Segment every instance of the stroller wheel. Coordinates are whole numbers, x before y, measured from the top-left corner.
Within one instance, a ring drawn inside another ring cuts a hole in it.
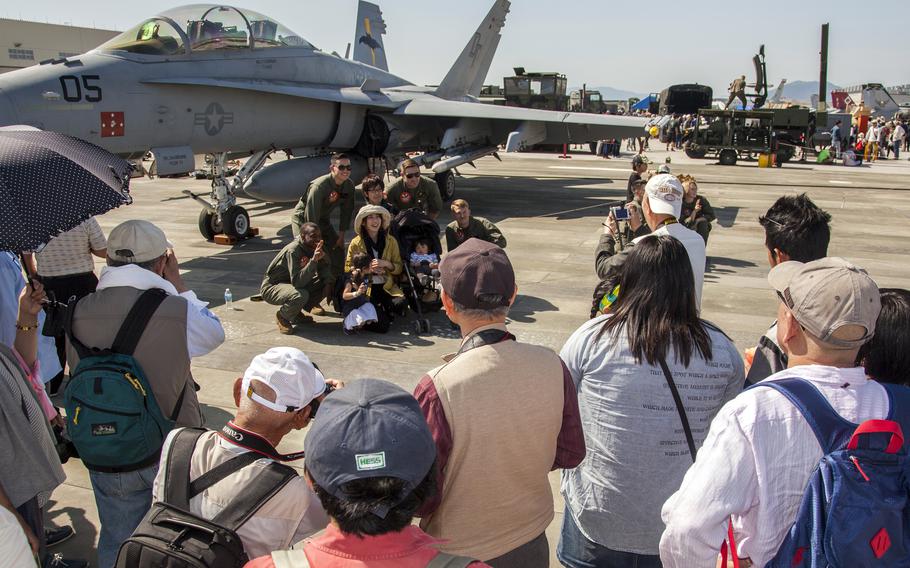
[[[420,335],[422,331],[422,327],[421,322],[420,320],[416,320],[412,322],[412,326],[416,335]]]
[[[424,319],[419,320],[419,324],[420,330],[424,333],[429,333],[430,331],[430,323],[428,319],[424,318]]]

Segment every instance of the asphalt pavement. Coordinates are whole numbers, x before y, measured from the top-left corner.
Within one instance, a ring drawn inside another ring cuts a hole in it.
[[[209,428],[220,428],[233,414],[231,386],[253,356],[279,344],[301,348],[330,377],[345,380],[367,377],[383,378],[412,390],[424,372],[438,365],[442,356],[458,349],[458,336],[442,313],[429,314],[431,333],[416,335],[413,315],[395,321],[389,334],[344,335],[340,316],[330,312],[291,337],[278,334],[274,306],[250,301],[271,258],[292,239],[289,224],[293,204],[267,204],[241,198],[261,236],[228,247],[204,241],[197,229],[198,206],[180,191],[207,192],[210,181],[185,179],[132,180],[134,203],[98,218],[106,233],[123,220],[141,218],[157,223],[174,243],[186,283],[221,316],[228,340],[213,353],[193,360],[193,370]],[[688,159],[682,152],[648,152],[655,170],[668,156],[673,174],[689,173],[698,179],[700,193],[708,197],[718,216],[710,237],[702,306],[703,314],[733,338],[740,350],[753,346],[775,316],[777,299],[767,284],[768,261],[758,218],[781,195],[804,192],[833,216],[830,255],[842,256],[867,269],[881,287],[908,287],[910,268],[905,257],[910,230],[910,164],[906,161],[884,161],[856,168],[794,163],[766,170],[749,161],[728,168],[709,161]],[[518,339],[559,350],[570,334],[588,318],[594,284],[593,255],[610,202],[624,198],[632,153],[610,161],[579,152],[564,160],[553,154],[503,154],[501,163],[489,157],[461,169],[455,196],[468,200],[473,213],[495,222],[508,239],[507,251],[515,269],[520,293],[510,315],[509,326]],[[55,525],[72,524],[78,535],[52,551],[95,561],[98,520],[87,472],[77,459],[64,465],[68,480],[53,493],[47,521]],[[548,530],[553,566],[563,505],[558,489],[558,471],[551,474],[556,515]],[[285,451],[302,449],[303,432],[295,432],[281,444]],[[233,293],[233,309],[223,306],[226,287]],[[452,221],[449,210],[439,216],[442,225]]]

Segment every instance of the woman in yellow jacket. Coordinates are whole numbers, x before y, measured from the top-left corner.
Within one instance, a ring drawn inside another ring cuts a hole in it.
[[[373,259],[371,263],[372,283],[369,294],[371,302],[376,306],[382,320],[383,311],[387,317],[393,312],[403,315],[407,300],[397,282],[397,277],[402,273],[403,265],[397,240],[388,233],[391,218],[389,212],[383,206],[367,205],[359,210],[355,218],[354,229],[356,235],[348,247],[344,269],[349,274],[352,268],[351,258],[358,253],[365,253]]]

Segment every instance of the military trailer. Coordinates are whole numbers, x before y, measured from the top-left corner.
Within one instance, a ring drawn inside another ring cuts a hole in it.
[[[750,158],[756,154],[770,154],[773,150],[778,151],[773,132],[774,115],[772,111],[750,111],[702,109],[698,111],[696,125],[685,146],[687,157],[698,159],[716,157],[722,165],[734,165],[739,158]],[[778,156],[778,164],[780,164],[784,156]]]
[[[849,124],[849,116],[842,113],[817,112],[813,109],[794,106],[793,107],[751,111],[704,109],[699,111],[696,127],[685,135],[684,142],[687,155],[693,158],[717,157],[721,164],[732,165],[740,158],[750,158],[757,153],[773,153],[778,166],[792,159],[802,149],[803,155],[814,154],[816,146],[829,146],[831,141],[830,131],[836,120],[841,119],[843,124]]]

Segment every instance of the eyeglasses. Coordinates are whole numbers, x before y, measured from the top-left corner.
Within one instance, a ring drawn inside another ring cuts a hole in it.
[[[366,192],[372,193],[373,192],[379,192],[383,191],[383,188],[378,186],[376,186],[368,189],[366,189]]]
[[[336,166],[338,170],[347,171],[353,170],[351,165],[338,165]]]
[[[415,173],[411,174],[407,174],[404,176],[408,179],[412,179],[420,177],[420,174],[418,173]]]

